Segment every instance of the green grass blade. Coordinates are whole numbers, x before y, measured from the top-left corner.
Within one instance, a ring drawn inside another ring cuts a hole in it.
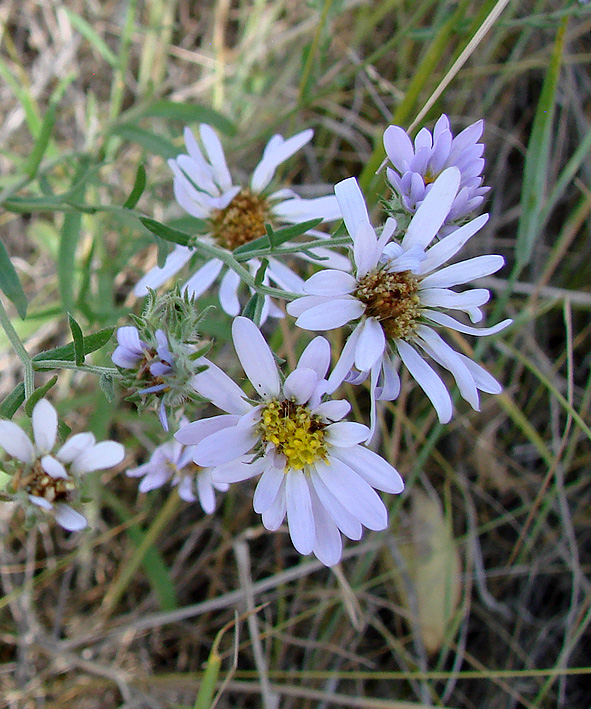
[[[72,25],[113,68],[119,63],[117,57],[94,29],[93,29],[89,23],[69,8],[64,6],[63,9]]]
[[[535,242],[540,230],[540,218],[545,199],[547,173],[549,165],[552,127],[557,95],[557,90],[565,38],[567,18],[562,21],[557,34],[552,56],[542,89],[529,141],[525,165],[521,203],[522,212],[518,230],[515,250],[516,270],[520,270],[529,263]]]

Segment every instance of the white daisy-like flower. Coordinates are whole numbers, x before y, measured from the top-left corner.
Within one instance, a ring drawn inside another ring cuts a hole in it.
[[[324,338],[317,336],[304,351],[296,367],[282,383],[272,352],[254,322],[238,316],[232,326],[234,345],[241,364],[257,395],[257,400],[249,400],[240,387],[212,362],[205,371],[196,375],[193,381],[196,391],[227,413],[193,422],[180,429],[176,435],[178,442],[195,447],[193,458],[197,464],[213,468],[212,474],[214,481],[232,483],[260,476],[254,495],[254,510],[261,514],[264,526],[271,531],[278,529],[286,516],[291,539],[297,551],[303,554],[313,553],[328,567],[340,561],[342,550],[341,532],[354,541],[361,538],[363,526],[373,530],[384,530],[387,525],[387,511],[375,489],[395,493],[403,491],[403,482],[397,471],[378,455],[360,444],[368,435],[367,427],[358,423],[342,421],[351,408],[345,400],[323,400],[331,349]]]
[[[352,322],[356,324],[330,377],[328,391],[332,392],[346,377],[355,384],[371,375],[372,413],[372,430],[375,423],[375,399],[394,400],[400,392],[398,366],[401,360],[432,402],[442,423],[448,422],[452,416],[452,401],[447,388],[437,373],[424,359],[426,355],[451,372],[463,397],[478,411],[480,391],[499,394],[501,386],[491,375],[469,358],[450,347],[436,330],[441,327],[472,335],[491,335],[507,327],[512,321],[506,320],[492,327],[472,327],[453,318],[445,311],[454,310],[467,313],[472,322],[480,322],[484,316],[479,308],[489,300],[489,290],[479,288],[457,292],[452,287],[495,273],[505,262],[501,255],[483,255],[450,265],[444,266],[487,221],[489,215],[482,215],[462,226],[429,247],[444,221],[459,188],[461,177],[458,168],[450,167],[439,176],[410,223],[400,243],[390,241],[396,229],[395,219],[388,219],[379,238],[371,226],[362,193],[355,179],[350,178],[336,185],[335,190],[347,229],[352,238],[354,262],[349,273],[327,269],[314,274],[303,286],[307,295],[289,303],[287,309],[300,327],[310,330],[330,330]]]
[[[184,134],[188,154],[182,154],[168,161],[174,175],[174,192],[178,203],[190,215],[207,221],[211,232],[198,238],[231,251],[266,234],[264,225],[296,224],[316,218],[331,221],[341,218],[334,194],[309,200],[301,198],[291,189],[268,190],[277,168],[312,139],[313,131],[308,129],[286,140],[279,135],[273,136],[265,148],[261,160],[255,169],[247,186],[235,185],[228,169],[222,145],[215,131],[208,124],[201,124],[199,131],[202,148],[187,127]],[[156,289],[181,270],[196,251],[192,248],[178,245],[168,256],[163,266],[151,269],[134,287],[135,296],[146,296],[149,288]],[[224,269],[224,265],[220,259],[211,258],[198,269],[184,285],[184,290],[196,297],[204,293],[213,283]],[[266,272],[264,285],[271,283],[284,290],[301,293],[302,279],[289,268],[272,256]],[[240,278],[233,270],[226,270],[221,280],[219,297],[222,308],[230,315],[235,316],[241,311],[238,293]],[[347,266],[342,256],[317,247],[314,252],[336,268]],[[281,318],[283,312],[268,298],[264,298],[263,319],[270,315]],[[260,267],[260,260],[252,259],[246,264],[254,275]],[[315,236],[326,237],[322,232],[312,231]],[[304,259],[310,260],[310,256],[302,255]]]
[[[70,531],[77,531],[87,527],[87,522],[84,516],[71,507],[69,503],[76,500],[79,494],[79,477],[90,472],[107,469],[120,463],[124,457],[124,449],[121,444],[113,441],[96,442],[94,435],[89,432],[74,434],[53,454],[56,443],[58,424],[57,412],[49,401],[41,398],[33,408],[32,419],[34,444],[20,427],[12,421],[0,420],[0,446],[11,456],[19,461],[10,484],[16,500],[27,500],[40,508],[53,513],[58,524]]]
[[[214,512],[216,503],[215,498],[215,490],[226,492],[230,486],[226,483],[212,481],[212,468],[204,468],[197,466],[193,463],[194,446],[185,446],[174,439],[155,448],[148,462],[132,469],[127,470],[126,474],[131,477],[142,477],[139,487],[139,491],[144,493],[162,486],[167,483],[178,486],[179,497],[187,502],[195,502],[198,498],[204,512],[210,514]],[[186,425],[189,421],[183,417],[181,426]]]
[[[384,133],[383,140],[387,156],[392,166],[387,168],[387,179],[400,197],[404,208],[414,214],[429,192],[437,178],[445,169],[454,166],[460,170],[460,185],[443,224],[448,224],[467,216],[479,206],[489,188],[482,186],[482,177],[484,144],[477,142],[482,135],[484,122],[480,120],[469,126],[455,137],[450,130],[448,117],[444,113],[436,123],[432,134],[427,128],[421,128],[413,143],[405,131],[400,126],[389,126]]]

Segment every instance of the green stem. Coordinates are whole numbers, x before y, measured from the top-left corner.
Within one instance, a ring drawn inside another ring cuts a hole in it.
[[[225,250],[198,240],[190,245],[208,256],[218,259],[238,274],[243,282],[249,287],[262,294],[281,298],[287,300],[293,300],[301,296],[301,294],[291,292],[268,286],[255,283],[255,277],[251,275],[247,269],[240,265],[231,253]]]
[[[76,365],[75,362],[64,360],[33,360],[33,365],[34,369],[39,371],[57,369],[70,369],[87,373],[101,375],[105,374],[116,377],[120,374],[116,368],[98,366],[96,365]]]
[[[9,317],[0,298],[0,323],[11,343],[16,353],[23,365],[25,372],[24,381],[25,395],[25,399],[29,398],[33,392],[34,388],[34,378],[33,363],[31,358],[27,352],[20,338],[13,327]]]

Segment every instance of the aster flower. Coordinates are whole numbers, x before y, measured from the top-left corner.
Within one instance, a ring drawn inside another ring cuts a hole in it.
[[[437,178],[445,169],[454,166],[460,170],[460,184],[457,193],[445,218],[445,225],[455,222],[465,217],[481,204],[484,195],[490,188],[482,186],[482,179],[484,145],[477,142],[482,135],[484,123],[480,120],[469,126],[455,137],[450,130],[448,117],[444,113],[436,123],[432,134],[427,128],[421,128],[413,143],[405,131],[400,126],[389,126],[383,135],[384,146],[389,160],[392,166],[387,168],[387,177],[392,187],[399,196],[404,210],[414,214],[429,192]]]
[[[272,353],[257,327],[248,318],[236,317],[232,327],[234,345],[241,364],[257,395],[257,400],[249,400],[239,386],[214,364],[193,379],[195,390],[227,413],[189,423],[177,432],[176,439],[183,444],[194,446],[193,460],[199,465],[212,467],[213,481],[232,483],[260,476],[254,495],[254,510],[261,514],[264,526],[271,531],[277,530],[286,516],[291,540],[301,554],[314,553],[325,565],[338,563],[342,552],[341,532],[354,541],[361,538],[363,526],[373,530],[386,529],[387,511],[375,489],[393,493],[401,493],[404,485],[397,471],[379,456],[360,444],[368,435],[367,426],[342,420],[351,408],[345,400],[323,400],[331,349],[324,338],[316,337],[303,352],[294,371],[282,382]]]
[[[194,450],[194,446],[185,446],[175,440],[159,445],[153,452],[148,462],[135,468],[127,470],[127,475],[131,477],[142,477],[139,487],[139,492],[146,492],[160,487],[167,483],[178,486],[179,497],[187,502],[195,502],[198,498],[204,512],[211,514],[215,509],[215,490],[225,492],[230,486],[225,483],[212,481],[212,468],[202,468],[194,465],[192,461]],[[180,425],[186,425],[189,421],[184,417]]]
[[[141,338],[138,328],[134,326],[124,326],[117,329],[117,338],[118,344],[111,357],[114,364],[123,370],[121,379],[122,385],[130,391],[132,399],[139,397],[143,403],[153,397],[159,400],[158,415],[164,430],[169,431],[168,409],[176,410],[192,391],[187,384],[199,368],[196,358],[199,353],[190,345],[167,336],[162,329],[156,330],[152,337],[145,335],[149,342]]]
[[[9,484],[14,496],[30,510],[27,501],[37,507],[53,513],[58,524],[69,531],[78,531],[88,526],[85,517],[69,505],[79,497],[79,477],[87,473],[109,468],[121,462],[124,456],[124,447],[115,441],[104,441],[97,444],[93,433],[78,433],[71,437],[55,453],[58,423],[57,412],[49,401],[42,399],[36,403],[32,413],[33,443],[25,432],[12,421],[0,420],[0,446],[11,456],[16,459],[11,466],[15,471]]]
[[[479,407],[479,392],[500,393],[500,384],[480,366],[448,345],[436,330],[441,327],[476,336],[495,334],[513,322],[508,319],[492,327],[472,327],[453,318],[445,311],[454,310],[467,313],[472,322],[481,322],[483,315],[480,308],[490,297],[489,290],[478,288],[457,293],[451,288],[495,272],[502,267],[504,260],[501,255],[483,255],[450,265],[444,266],[487,221],[488,215],[477,217],[429,247],[451,208],[460,184],[460,170],[451,166],[439,176],[410,223],[400,243],[391,240],[396,228],[395,219],[388,219],[379,238],[371,226],[363,197],[355,178],[348,178],[334,187],[343,215],[345,224],[353,240],[354,265],[349,273],[329,269],[318,272],[306,281],[304,288],[307,295],[289,303],[287,309],[300,327],[310,330],[330,330],[352,322],[356,324],[329,379],[328,391],[332,392],[347,377],[356,384],[371,376],[372,430],[375,423],[375,401],[379,399],[394,400],[401,390],[397,367],[400,359],[432,402],[442,423],[448,422],[452,415],[452,402],[447,388],[437,373],[424,359],[425,355],[452,373],[463,398],[477,411]]]
[[[235,185],[228,169],[222,145],[214,130],[208,125],[202,124],[199,130],[202,148],[188,128],[184,131],[185,142],[188,152],[168,161],[174,176],[174,192],[178,203],[188,214],[207,221],[210,231],[199,239],[231,251],[266,234],[264,224],[295,224],[316,218],[329,221],[341,218],[334,195],[304,200],[290,189],[268,190],[277,168],[312,139],[313,131],[308,129],[286,140],[279,135],[273,136],[265,148],[261,160],[255,169],[247,186]],[[196,251],[191,247],[177,246],[168,256],[163,266],[154,268],[141,279],[133,289],[136,296],[146,295],[149,288],[157,288],[179,272]],[[212,285],[225,267],[220,259],[212,258],[200,267],[183,286],[193,296],[198,297]],[[264,284],[272,283],[286,291],[301,292],[302,279],[276,258],[270,257]],[[222,308],[230,315],[237,315],[240,311],[238,292],[241,278],[233,271],[227,269],[221,280],[219,297]],[[328,259],[333,267],[344,266],[343,257],[322,249],[315,249],[314,253]],[[281,318],[282,312],[266,297],[263,312],[263,319],[270,315]],[[253,259],[246,263],[253,274],[258,271],[260,261]],[[324,237],[323,233],[312,231],[315,236]]]

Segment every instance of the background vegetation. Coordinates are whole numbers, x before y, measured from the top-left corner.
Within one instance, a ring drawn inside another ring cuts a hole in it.
[[[484,116],[490,220],[470,248],[505,255],[507,267],[482,283],[494,291],[488,322],[514,317],[512,329],[481,344],[457,335],[455,347],[477,354],[506,388],[499,397],[484,396],[480,414],[458,399],[452,424],[440,427],[425,397],[406,381],[400,399],[383,409],[378,449],[406,478],[405,495],[389,498],[391,529],[349,546],[341,567],[331,570],[297,555],[285,533],[267,534],[252,510],[247,485],[229,493],[211,518],[166,490],[137,496],[137,481],[122,474],[162,440],[157,419],[116,400],[109,404],[92,377],[62,371],[50,394],[71,428],[114,438],[127,445],[126,465],[93,478],[87,508],[93,531],[73,536],[49,524],[26,530],[21,511],[4,504],[1,514],[0,705],[13,708],[209,707],[216,678],[224,683],[217,707],[355,707],[362,709],[588,707],[591,703],[591,558],[589,315],[591,92],[591,7],[573,1],[297,0],[70,0],[66,1],[1,0],[0,237],[24,287],[28,316],[12,320],[31,355],[68,342],[67,311],[90,333],[123,322],[126,314],[141,307],[130,294],[133,285],[157,260],[153,237],[136,218],[139,213],[174,225],[183,216],[173,200],[171,175],[164,160],[182,150],[182,127],[207,120],[221,130],[232,170],[247,175],[269,136],[314,127],[315,142],[287,165],[286,179],[305,182],[302,195],[323,194],[344,177],[358,175],[379,220],[381,136],[391,122],[413,131],[447,112],[455,131]],[[23,379],[22,365],[3,339],[0,387],[4,397]],[[301,346],[289,322],[282,321],[272,337],[290,364]],[[206,332],[224,342],[230,320],[218,309],[206,322]],[[144,173],[148,178],[135,212],[123,206]],[[367,414],[367,396],[346,391],[360,416]],[[94,362],[108,364],[108,352],[98,352]],[[230,348],[227,367],[238,371]]]

